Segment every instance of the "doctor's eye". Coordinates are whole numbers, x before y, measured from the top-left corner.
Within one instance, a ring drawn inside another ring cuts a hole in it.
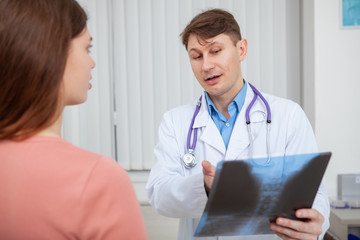
[[[220,49],[215,49],[211,51],[212,54],[216,54],[220,52],[222,50]]]
[[[202,56],[200,55],[196,55],[194,56],[191,57],[195,60],[197,60],[201,59]]]

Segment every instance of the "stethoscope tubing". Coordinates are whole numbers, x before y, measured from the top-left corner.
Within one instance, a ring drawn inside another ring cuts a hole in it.
[[[250,117],[250,111],[256,100],[258,96],[265,105],[267,112],[267,136],[266,136],[268,160],[267,163],[269,163],[271,158],[270,147],[270,132],[271,114],[271,110],[267,101],[263,96],[252,84],[248,83],[254,92],[254,96],[252,100],[246,110],[245,116],[248,132],[250,145],[249,154],[251,159],[253,156],[253,142],[250,124],[251,124]],[[188,154],[193,155],[196,145],[197,139],[197,132],[198,128],[195,128],[194,131],[193,141],[190,146],[191,136],[193,131],[193,127],[196,117],[200,110],[202,98],[201,95],[197,103],[195,111],[192,118],[187,137],[187,148]],[[194,159],[192,164],[187,163],[183,160],[186,168],[191,168],[195,166],[197,162],[195,156],[193,156]]]
[[[271,123],[271,111],[268,103],[261,93],[255,88],[252,84],[248,83],[249,85],[252,89],[254,93],[254,97],[250,104],[249,105],[246,111],[246,116],[245,114],[246,119],[246,123],[249,124],[250,122],[250,115],[249,117],[250,110],[255,102],[258,96],[260,97],[262,101],[265,105],[267,112],[267,122],[270,123]]]
[[[199,112],[201,105],[202,96],[201,96],[198,101],[197,104],[196,109],[193,115],[193,116],[188,133],[187,140],[187,149],[188,151],[192,150],[193,151],[195,149],[197,140],[197,132],[198,128],[195,128],[194,131],[194,136],[192,145],[190,147],[190,142],[193,128],[194,122],[196,118],[196,117]]]

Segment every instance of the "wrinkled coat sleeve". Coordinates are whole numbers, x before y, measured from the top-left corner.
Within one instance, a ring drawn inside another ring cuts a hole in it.
[[[182,160],[183,150],[179,146],[184,146],[184,143],[179,143],[177,139],[179,139],[176,135],[175,129],[179,129],[179,126],[174,126],[174,121],[175,117],[170,113],[166,113],[159,128],[159,142],[155,149],[155,153],[157,161],[151,171],[146,187],[149,200],[152,206],[161,214],[169,217],[184,218],[200,218],[205,206],[207,200],[207,196],[204,187],[203,174],[200,172],[186,177]]]

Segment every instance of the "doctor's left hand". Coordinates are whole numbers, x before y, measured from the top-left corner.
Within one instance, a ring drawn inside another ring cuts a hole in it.
[[[204,186],[207,194],[208,194],[211,188],[215,174],[216,169],[215,166],[211,165],[210,161],[204,160],[202,163],[204,178]]]
[[[285,218],[280,217],[276,219],[276,224],[271,222],[270,228],[274,231],[276,235],[285,240],[294,240],[311,239],[316,240],[318,236],[322,233],[322,225],[324,221],[324,217],[315,209],[300,209],[295,212],[296,217],[301,218],[307,218],[308,220],[304,222],[296,220],[292,220]]]

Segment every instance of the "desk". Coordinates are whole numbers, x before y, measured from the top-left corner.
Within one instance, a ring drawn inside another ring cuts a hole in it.
[[[348,239],[348,234],[351,233],[357,236],[360,236],[360,209],[331,209],[330,216],[330,232],[340,239],[344,240]]]

